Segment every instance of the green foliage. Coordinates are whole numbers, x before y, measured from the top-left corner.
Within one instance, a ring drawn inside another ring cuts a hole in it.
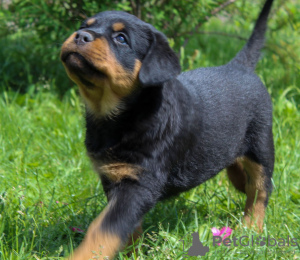
[[[159,0],[137,0],[133,1],[125,0],[112,1],[108,0],[99,1],[93,0],[67,0],[63,1],[53,0],[14,0],[5,2],[0,10],[0,90],[11,89],[26,92],[36,83],[56,86],[53,90],[62,95],[73,85],[67,77],[59,60],[60,48],[63,42],[71,33],[77,29],[82,21],[98,12],[108,10],[121,10],[129,12],[152,24],[167,35],[170,39],[175,50],[179,52],[182,45],[185,49],[185,55],[182,64],[184,70],[191,67],[189,58],[195,61],[199,58],[194,50],[208,47],[202,40],[203,36],[199,36],[199,33],[208,33],[207,28],[203,26],[213,17],[218,17],[218,21],[227,22],[232,25],[231,34],[248,37],[253,23],[261,7],[261,0],[250,1],[237,1],[215,0],[188,1],[182,0],[171,1]],[[277,30],[292,27],[295,32],[299,30],[299,5],[293,0],[278,1],[274,14],[270,22],[272,33],[269,37],[273,40],[278,38]],[[292,47],[288,55],[284,53],[286,48],[279,43],[272,50],[275,54],[285,60],[283,64],[289,64],[288,58],[298,57]],[[221,32],[227,35],[228,29],[222,25]],[[219,35],[217,40],[221,41],[227,37]],[[295,41],[295,36],[291,38],[285,38],[286,41]],[[245,43],[236,41],[232,44],[241,45]]]
[[[3,32],[0,36],[0,46],[3,50],[0,54],[0,60],[4,61],[0,66],[0,78],[3,78],[2,89],[7,87],[24,92],[26,92],[33,83],[40,82],[47,84],[52,81],[59,82],[59,86],[55,90],[62,95],[72,85],[65,75],[64,69],[59,59],[60,49],[63,42],[71,33],[76,30],[84,19],[94,14],[93,10],[104,10],[105,8],[120,9],[124,9],[126,4],[104,1],[98,4],[99,1],[69,1],[19,0],[14,0],[7,10],[3,9],[0,13],[0,29],[4,28]]]

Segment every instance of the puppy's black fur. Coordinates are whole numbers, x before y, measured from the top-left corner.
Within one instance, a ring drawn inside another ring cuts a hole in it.
[[[261,81],[253,72],[263,45],[268,14],[273,1],[267,0],[257,22],[252,35],[245,46],[234,59],[224,66],[209,68],[201,68],[179,74],[181,70],[178,59],[169,46],[166,37],[152,26],[127,13],[114,11],[100,13],[84,22],[81,28],[65,42],[62,49],[61,58],[69,76],[78,84],[87,108],[86,117],[86,147],[97,172],[99,172],[109,203],[107,207],[91,225],[84,241],[74,254],[71,259],[88,259],[93,255],[92,251],[101,251],[101,255],[113,257],[120,248],[139,225],[144,214],[152,208],[158,201],[192,188],[215,176],[223,169],[227,168],[229,178],[237,189],[246,193],[245,223],[263,229],[264,212],[272,188],[271,179],[274,162],[274,153],[272,131],[272,106],[270,96]]]

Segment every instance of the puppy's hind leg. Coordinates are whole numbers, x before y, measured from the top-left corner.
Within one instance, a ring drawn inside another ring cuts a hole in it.
[[[268,198],[271,192],[271,177],[266,173],[270,170],[267,167],[255,162],[249,158],[245,157],[243,161],[243,164],[247,173],[247,180],[245,190],[247,197],[245,209],[245,215],[244,219],[247,226],[250,227],[254,226],[258,228],[258,231],[262,231],[263,227],[263,222],[265,214],[265,209],[268,203]]]
[[[236,189],[244,193],[246,192],[245,190],[246,186],[247,176],[242,163],[238,160],[236,160],[233,164],[228,167],[227,168],[227,174],[229,179]]]
[[[254,227],[258,228],[258,231],[262,231],[263,225],[263,221],[265,213],[265,207],[267,206],[269,193],[271,192],[270,188],[271,180],[266,173],[267,172],[267,168],[260,164],[255,162],[247,157],[243,157],[237,159],[234,164],[233,164],[227,168],[227,173],[230,180],[236,189],[246,194],[247,198],[246,203],[244,214],[244,219],[246,226],[250,227]]]
[[[227,168],[227,173],[229,178],[235,187],[237,189],[245,193],[247,197],[244,215],[244,220],[247,227],[254,227],[258,229],[258,231],[262,231],[263,227],[263,222],[265,214],[265,209],[268,203],[268,199],[272,190],[272,181],[271,181],[274,165],[274,149],[272,131],[271,125],[256,124],[249,127],[250,131],[247,133],[248,147],[247,153],[242,157],[237,158],[235,162]]]
[[[245,209],[245,221],[247,226],[256,226],[260,232],[262,231],[265,212],[269,197],[272,191],[272,177],[274,166],[274,148],[272,132],[272,128],[267,126],[256,127],[256,133],[253,133],[249,152],[247,154],[243,159],[243,163],[247,176],[247,180],[245,190],[247,197]]]

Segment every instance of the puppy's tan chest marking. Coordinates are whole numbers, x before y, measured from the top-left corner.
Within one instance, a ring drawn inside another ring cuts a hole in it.
[[[139,174],[141,174],[143,169],[140,166],[131,164],[123,163],[114,163],[104,164],[100,162],[98,162],[92,159],[93,164],[95,171],[101,175],[104,175],[114,182],[120,182],[122,179],[127,178],[135,180],[138,180],[139,176]]]
[[[111,91],[108,80],[103,80],[101,88],[100,87],[95,89],[87,89],[84,85],[80,84],[78,84],[79,88],[80,95],[81,95],[87,107],[87,110],[92,114],[97,117],[114,114],[118,114],[118,108],[121,107],[120,97]]]
[[[84,99],[90,111],[96,116],[112,115],[117,114],[122,110],[122,99],[130,94],[134,90],[137,85],[138,81],[138,74],[141,67],[141,62],[137,60],[133,72],[125,70],[121,65],[116,62],[110,62],[111,65],[104,68],[109,78],[104,80],[103,79],[95,81],[93,81],[96,87],[92,89],[88,89],[81,85],[81,90],[80,92]]]

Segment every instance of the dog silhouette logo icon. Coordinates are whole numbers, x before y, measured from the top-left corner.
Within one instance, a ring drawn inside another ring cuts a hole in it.
[[[207,246],[203,246],[203,245],[199,238],[199,233],[197,232],[192,233],[193,239],[192,245],[188,250],[188,255],[191,256],[205,256],[206,253],[209,252],[209,247]]]
[[[192,242],[192,246],[188,249],[186,253],[185,258],[188,256],[205,256],[208,251],[209,253],[209,247],[203,245],[199,238],[199,233],[197,232],[193,232],[195,233],[192,233],[193,240]],[[184,240],[179,240],[183,242],[183,251],[185,251],[184,246]]]

